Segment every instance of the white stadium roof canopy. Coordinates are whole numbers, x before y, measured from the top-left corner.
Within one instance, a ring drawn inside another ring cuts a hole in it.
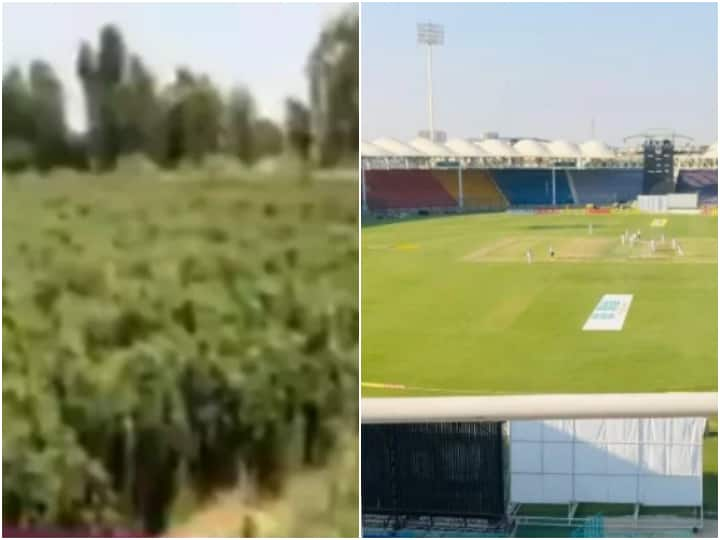
[[[373,145],[385,151],[390,155],[397,157],[428,157],[427,155],[395,139],[387,137],[383,137],[372,141]]]
[[[718,145],[717,140],[716,142],[709,146],[705,153],[703,154],[703,158],[716,159],[718,158]]]
[[[523,157],[534,158],[542,158],[551,157],[552,155],[548,149],[541,143],[537,141],[529,139],[524,139],[519,141],[513,146],[514,150]]]
[[[611,160],[621,158],[621,153],[639,149],[626,147],[618,152],[600,140],[589,140],[579,145],[565,140],[555,140],[551,142],[543,142],[532,139],[522,139],[514,145],[503,139],[486,139],[478,141],[459,138],[454,138],[442,143],[435,142],[423,137],[417,137],[406,143],[391,137],[380,137],[371,142],[361,141],[361,156],[368,158],[429,158],[433,159],[472,158],[541,158],[603,160]],[[717,141],[708,147],[700,157],[704,159],[718,159]]]
[[[445,143],[447,147],[454,151],[457,156],[462,157],[487,157],[488,154],[477,145],[463,139],[456,138],[450,140]]]
[[[603,142],[598,140],[591,140],[580,145],[580,147],[583,157],[591,159],[610,159],[615,157],[614,151]]]
[[[408,142],[411,147],[424,154],[431,157],[455,157],[456,155],[453,150],[444,145],[432,141],[426,138],[418,137]]]
[[[362,140],[361,145],[361,155],[364,157],[386,157],[390,155],[388,152],[378,147],[371,143]]]
[[[576,144],[563,140],[556,140],[546,144],[547,148],[553,157],[565,159],[574,159],[583,157],[580,149]]]
[[[498,139],[488,139],[477,143],[489,156],[496,157],[520,157],[517,151],[508,143]]]

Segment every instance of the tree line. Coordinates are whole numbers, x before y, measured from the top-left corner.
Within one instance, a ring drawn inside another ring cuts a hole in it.
[[[76,74],[82,84],[88,129],[82,134],[73,133],[67,125],[63,86],[52,66],[42,60],[32,61],[26,73],[15,65],[3,74],[2,94],[3,169],[12,171],[33,168],[45,171],[57,166],[100,171],[112,170],[123,155],[141,154],[164,167],[175,167],[184,161],[199,165],[208,155],[220,153],[233,156],[249,166],[264,157],[289,152],[322,166],[331,166],[356,153],[358,146],[358,20],[356,10],[350,9],[328,22],[309,55],[306,67],[309,89],[309,105],[294,96],[285,100],[285,118],[282,126],[260,115],[254,97],[246,86],[236,86],[224,95],[208,76],[183,67],[178,68],[171,83],[161,86],[138,54],[129,49],[119,29],[111,24],[100,29],[98,46],[85,42],[80,45],[76,60]]]

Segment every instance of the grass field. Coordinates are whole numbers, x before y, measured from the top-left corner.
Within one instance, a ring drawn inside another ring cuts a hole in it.
[[[650,227],[654,217],[645,215],[578,216],[485,214],[384,223],[362,229],[362,391],[364,396],[388,396],[532,393],[685,391],[717,390],[717,217],[664,215],[665,227]],[[602,295],[611,293],[635,295],[622,332],[584,332],[582,327]],[[704,444],[704,506],[707,512],[717,512],[717,422],[714,418]],[[619,238],[626,230],[641,231],[646,240],[665,234],[666,244],[652,253],[647,243],[624,247]],[[679,241],[684,253],[681,257],[668,248],[672,237]],[[528,265],[524,253],[529,247],[535,253],[535,261]],[[547,253],[551,245],[556,253],[552,261]],[[589,516],[598,509],[588,507]]]
[[[482,214],[376,224],[362,229],[362,365],[363,395],[372,396],[586,392],[627,392],[717,390],[717,217],[669,215],[664,227],[650,227],[655,215],[538,215]],[[611,293],[635,295],[622,332],[586,332],[581,329],[602,295]],[[621,244],[620,236],[627,230],[641,230],[644,241],[664,235],[667,242],[652,253],[646,241],[632,247]],[[678,255],[669,247],[671,237],[679,241],[685,255]],[[528,265],[524,251],[533,249],[535,261]],[[557,253],[552,260],[547,253],[551,245]]]

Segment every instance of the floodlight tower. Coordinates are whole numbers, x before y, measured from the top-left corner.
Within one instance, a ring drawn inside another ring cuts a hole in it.
[[[442,25],[431,23],[419,23],[417,26],[417,34],[418,44],[426,45],[427,57],[427,73],[428,105],[429,138],[434,141],[435,137],[433,111],[432,74],[432,47],[444,44],[444,29]]]

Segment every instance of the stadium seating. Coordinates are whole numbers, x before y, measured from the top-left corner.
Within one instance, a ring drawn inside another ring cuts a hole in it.
[[[449,208],[456,207],[457,203],[430,171],[426,170],[366,170],[365,175],[365,182],[368,207],[373,210],[409,209],[424,208]]]
[[[700,206],[718,206],[718,184],[713,184],[715,185],[706,186],[699,191],[699,197],[698,202]]]
[[[698,201],[700,205],[718,205],[718,173],[717,169],[687,169],[679,171],[677,179],[676,188],[676,193],[699,193]]]
[[[610,169],[583,169],[579,170],[566,171],[578,204],[591,204],[606,205],[621,202],[634,201],[642,191],[643,179],[643,171],[639,169],[616,170]]]
[[[459,198],[458,187],[458,174],[456,169],[395,169],[391,170],[365,170],[365,182],[368,207],[374,210],[444,209],[457,207]],[[553,204],[552,181],[552,171],[548,169],[495,169],[491,170],[465,169],[463,173],[464,207],[468,209],[498,210],[513,206],[548,206]],[[556,170],[555,201],[556,205],[585,204],[607,205],[633,201],[643,192],[643,171],[639,169],[570,169]],[[718,205],[718,181],[717,170],[703,169],[686,169],[679,172],[675,191],[679,193],[698,193],[700,205]]]
[[[465,169],[462,174],[463,182],[463,200],[464,208],[471,209],[485,209],[498,210],[507,208],[508,204],[489,173],[485,170]],[[437,178],[447,192],[457,201],[459,197],[458,188],[458,170],[433,170],[432,174]]]
[[[511,206],[544,206],[552,204],[552,171],[545,169],[497,169],[492,171],[492,176]],[[556,174],[555,203],[559,205],[573,204],[573,198],[565,172],[558,170]]]

